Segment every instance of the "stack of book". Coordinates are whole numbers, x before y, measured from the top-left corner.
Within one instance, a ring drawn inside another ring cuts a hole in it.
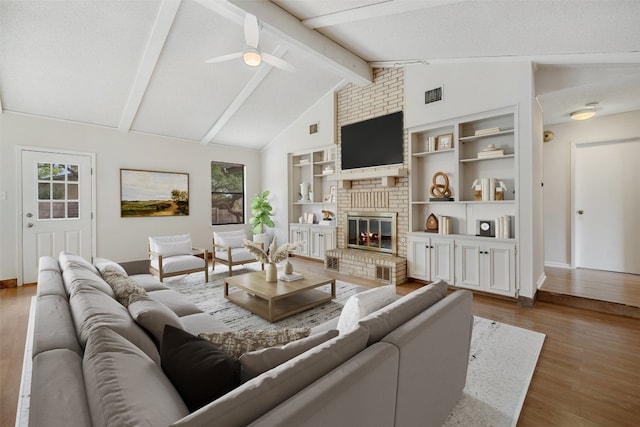
[[[504,156],[504,150],[499,148],[492,144],[489,144],[488,148],[482,150],[477,153],[477,158],[487,158],[491,157]]]
[[[493,128],[480,129],[476,130],[474,135],[476,136],[480,136],[492,134],[500,132],[500,128],[498,127],[491,127]]]
[[[440,234],[447,235],[451,233],[451,218],[447,216],[438,216],[438,233]]]
[[[278,275],[278,279],[281,280],[289,282],[299,280],[304,278],[303,274],[296,272],[292,272],[294,273],[288,274],[281,273]]]
[[[511,224],[511,217],[507,215],[495,219],[497,220],[495,222],[496,226],[495,237],[499,239],[507,239],[511,238],[511,232],[510,234]]]

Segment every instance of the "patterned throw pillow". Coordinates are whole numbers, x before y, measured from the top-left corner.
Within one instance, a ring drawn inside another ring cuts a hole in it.
[[[307,337],[310,333],[310,328],[292,328],[290,329],[251,331],[228,332],[208,333],[202,333],[197,336],[202,338],[218,346],[230,355],[237,360],[245,353],[265,348],[286,344],[293,341]]]
[[[112,287],[116,300],[126,307],[128,307],[130,296],[135,294],[142,295],[147,295],[147,292],[134,280],[116,270],[111,267],[106,267],[102,272],[102,278]]]

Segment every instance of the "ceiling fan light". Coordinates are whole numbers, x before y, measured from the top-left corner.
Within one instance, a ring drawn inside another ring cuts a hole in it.
[[[576,120],[586,120],[596,115],[595,106],[596,108],[597,103],[585,104],[585,108],[571,113],[570,115],[571,119]]]
[[[261,64],[262,60],[260,53],[257,50],[253,49],[247,49],[243,54],[243,60],[246,65],[250,66],[255,67]]]

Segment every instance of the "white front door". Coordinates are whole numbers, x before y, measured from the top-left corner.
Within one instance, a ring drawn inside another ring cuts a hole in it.
[[[574,196],[574,207],[573,218],[575,226],[575,263],[576,267],[640,274],[640,224],[637,218],[640,212],[640,169],[637,164],[640,157],[640,139],[631,141],[577,145],[575,149]]]
[[[21,220],[22,234],[22,283],[32,283],[37,281],[38,261],[41,256],[52,256],[56,258],[61,251],[69,251],[91,261],[94,244],[92,218],[93,195],[92,156],[86,155],[27,150],[21,150],[22,204]]]

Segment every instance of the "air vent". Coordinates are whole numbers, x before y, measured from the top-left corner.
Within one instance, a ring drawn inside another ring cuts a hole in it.
[[[429,104],[435,102],[441,101],[443,98],[443,86],[429,90],[425,92],[425,104]]]
[[[376,265],[376,280],[381,281],[386,283],[390,283],[391,281],[391,268],[386,266],[384,266]]]
[[[335,271],[339,271],[339,258],[335,257],[326,257],[326,269]]]

